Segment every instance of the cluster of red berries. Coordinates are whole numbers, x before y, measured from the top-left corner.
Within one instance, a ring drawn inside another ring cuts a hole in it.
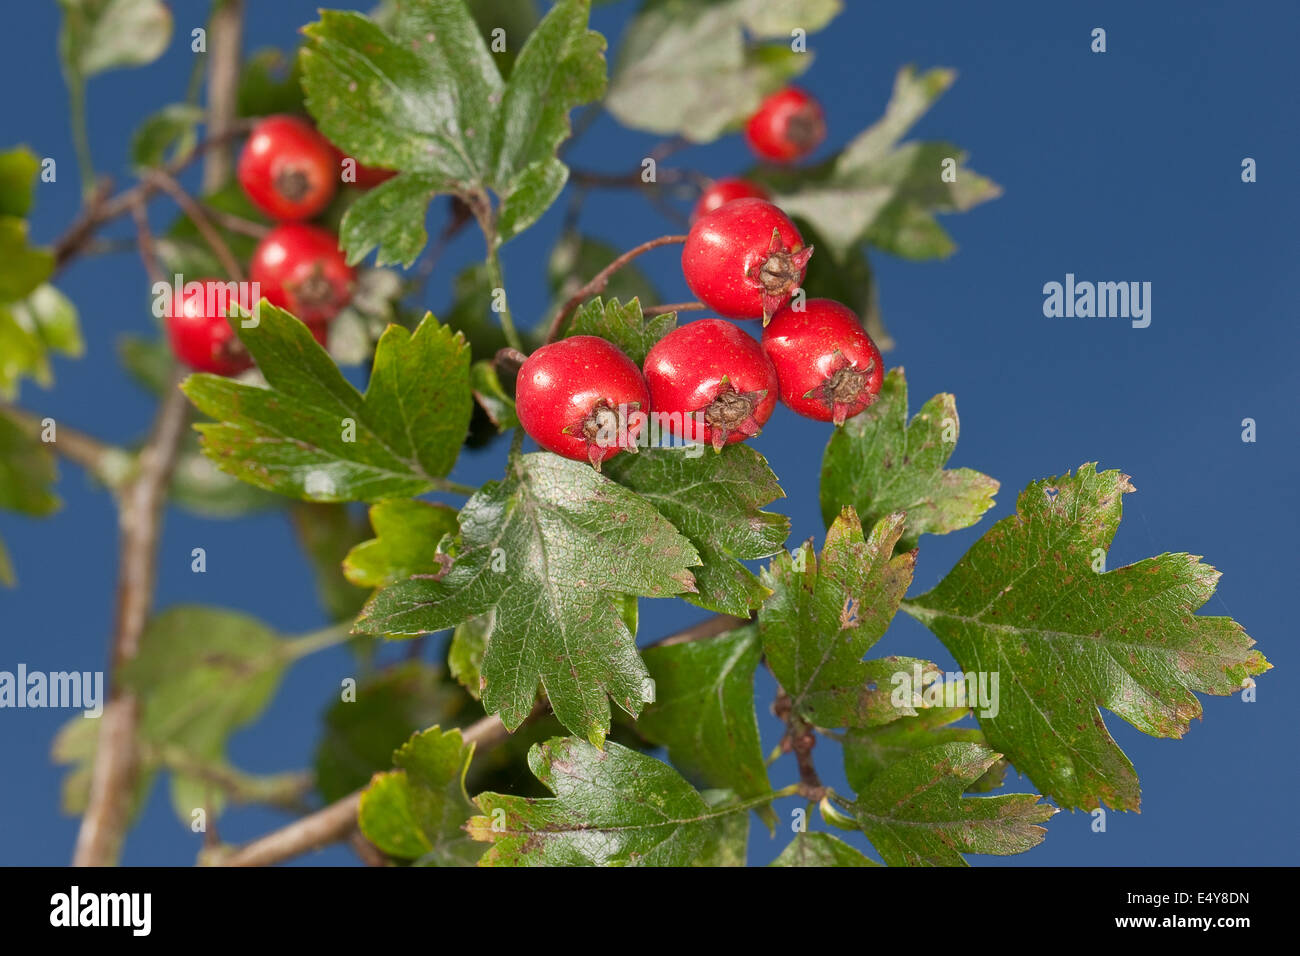
[[[250,201],[278,223],[259,242],[249,264],[249,281],[270,304],[286,309],[303,321],[324,346],[330,322],[350,301],[355,275],[339,248],[335,233],[303,221],[318,216],[330,203],[338,188],[343,155],[306,120],[285,115],[266,117],[253,128],[238,160],[237,178]],[[252,359],[235,336],[225,316],[236,304],[246,312],[256,307],[248,288],[240,285],[236,303],[228,301],[228,284],[214,278],[186,284],[184,295],[170,304],[165,318],[174,355],[195,370],[229,376],[251,367]],[[376,185],[394,174],[356,164],[355,183],[364,188]]]
[[[681,255],[685,282],[705,306],[730,319],[763,319],[762,342],[722,319],[703,319],[678,327],[650,348],[642,370],[612,343],[591,335],[574,336],[537,349],[520,367],[516,385],[517,412],[525,431],[547,450],[597,466],[622,450],[636,453],[638,438],[653,412],[659,425],[688,442],[710,443],[715,449],[756,436],[773,413],[778,398],[798,414],[838,425],[870,406],[884,381],[882,356],[853,311],[828,298],[789,303],[802,282],[812,252],[791,220],[754,185],[735,179],[717,181],[701,198]],[[782,159],[808,152],[825,133],[818,107],[816,141],[809,145],[806,120],[791,129],[787,106],[811,101],[801,91],[787,90],[769,99],[750,123],[750,142],[766,149],[797,134],[800,150],[781,149]]]

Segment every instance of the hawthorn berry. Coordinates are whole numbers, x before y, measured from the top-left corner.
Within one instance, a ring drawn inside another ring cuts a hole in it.
[[[516,410],[523,430],[543,447],[566,458],[590,462],[598,471],[602,463],[622,450],[637,453],[636,439],[650,406],[650,395],[639,367],[616,346],[596,336],[577,335],[541,347],[531,354],[521,366],[516,379]]]
[[[805,91],[796,87],[788,87],[767,97],[747,122],[745,136],[751,148],[760,158],[781,163],[790,162],[803,158],[816,149],[826,137],[826,128],[823,110],[817,100]]]
[[[273,305],[286,309],[309,325],[328,322],[336,316],[350,299],[355,272],[346,262],[333,233],[315,226],[297,223],[284,223],[272,229],[256,247],[250,263],[249,278],[260,286],[260,294]]]
[[[253,129],[239,157],[237,173],[240,184],[250,199],[269,216],[279,220],[296,220],[310,218],[321,212],[334,196],[339,180],[329,142],[304,120],[289,115],[276,115],[262,120]]]
[[[769,199],[769,194],[763,187],[742,178],[730,177],[715,180],[702,192],[693,209],[691,216],[691,222],[729,202],[744,198]]]
[[[807,300],[802,311],[785,307],[774,316],[762,334],[762,347],[774,366],[779,383],[781,401],[802,416],[841,425],[847,418],[857,415],[871,404],[880,390],[883,379],[883,363],[880,351],[865,330],[856,314],[840,303],[829,299]]]
[[[726,444],[739,442],[758,434],[774,410],[778,395],[778,380],[774,368],[757,341],[736,326],[719,319],[704,319],[679,327],[664,337],[650,351],[645,362],[645,377],[650,390],[651,405],[657,414],[666,415],[669,429],[689,441],[708,442],[718,451]],[[703,412],[703,421],[697,420],[696,413]]]
[[[231,296],[231,285],[214,278],[186,284],[178,302],[173,295],[168,304],[165,322],[173,354],[192,369],[224,376],[233,376],[251,367],[253,362],[227,320],[227,315],[237,305],[246,310],[252,310],[243,284],[233,286],[240,291]]]
[[[727,318],[768,320],[802,282],[813,248],[804,246],[803,239],[793,222],[775,204],[751,197],[726,203],[697,220],[690,230],[682,252],[682,270],[688,286],[703,303]]]
[[[382,183],[396,175],[396,171],[380,167],[367,166],[353,159],[355,177],[350,184],[355,185],[363,189],[369,189]],[[343,161],[350,158],[347,154],[330,144],[335,164],[335,168],[340,174],[341,179]]]

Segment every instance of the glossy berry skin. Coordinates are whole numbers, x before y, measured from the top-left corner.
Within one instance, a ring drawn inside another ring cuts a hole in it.
[[[721,206],[738,199],[748,198],[769,199],[769,194],[763,187],[742,178],[732,177],[714,180],[710,186],[703,191],[693,209],[691,216],[692,223]]]
[[[284,223],[272,229],[257,246],[250,261],[249,278],[260,286],[260,294],[274,305],[287,310],[309,325],[325,323],[333,319],[350,300],[355,271],[348,265],[333,233],[314,226],[297,223]]]
[[[747,122],[745,136],[752,150],[762,159],[780,163],[794,162],[810,154],[822,143],[826,135],[825,119],[820,103],[804,90],[794,87],[788,87],[767,97]]]
[[[664,422],[670,430],[689,441],[710,443],[715,450],[757,435],[774,410],[779,391],[776,373],[758,342],[740,328],[720,319],[704,319],[679,327],[658,342],[647,356],[644,370],[655,415],[670,415]]]
[[[305,121],[293,116],[269,116],[255,126],[239,157],[237,173],[240,184],[252,202],[273,219],[290,221],[310,218],[318,214],[329,204],[337,189],[339,177],[330,143]]]
[[[226,318],[226,313],[236,303],[229,303],[225,283],[209,279],[186,284],[179,299],[168,303],[165,322],[172,351],[176,358],[196,371],[226,376],[233,376],[251,367],[253,362]],[[252,310],[243,286],[236,302],[246,310]]]
[[[520,368],[516,383],[516,410],[523,429],[544,448],[569,459],[589,462],[599,470],[602,462],[624,450],[637,453],[636,440],[650,406],[650,395],[638,366],[613,344],[596,336],[578,335],[541,347],[529,356]],[[633,412],[642,414],[629,422]]]
[[[769,318],[802,282],[813,247],[805,247],[801,235],[791,220],[777,207],[764,199],[736,199],[699,218],[690,229],[682,254],[683,275],[694,294],[707,306],[725,317],[738,319]]]
[[[776,370],[782,402],[800,415],[841,425],[848,418],[859,414],[873,402],[882,385],[884,370],[880,351],[862,326],[856,314],[840,303],[827,299],[810,299],[801,312],[787,306],[780,310],[763,331],[762,346]]]

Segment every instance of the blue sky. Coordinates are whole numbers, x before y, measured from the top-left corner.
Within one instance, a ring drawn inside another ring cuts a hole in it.
[[[953,465],[978,468],[1003,482],[997,505],[978,528],[922,540],[914,593],[934,585],[993,520],[1011,513],[1019,488],[1090,461],[1129,473],[1135,486],[1109,558],[1111,568],[1169,550],[1202,555],[1225,575],[1204,613],[1236,617],[1277,668],[1260,680],[1257,703],[1205,697],[1205,715],[1181,741],[1149,739],[1109,714],[1106,725],[1139,769],[1144,812],[1110,815],[1106,834],[1092,833],[1087,814],[1057,814],[1042,847],[1018,859],[972,858],[975,864],[1295,864],[1296,740],[1283,690],[1294,661],[1293,566],[1297,530],[1296,297],[1299,134],[1293,118],[1300,9],[1293,4],[1165,3],[1001,4],[995,17],[979,4],[851,4],[832,29],[809,39],[817,60],[803,82],[825,105],[833,150],[878,117],[900,65],[954,66],[959,81],[913,131],[917,137],[952,141],[970,152],[970,164],[1005,187],[997,201],[943,221],[960,248],[947,262],[912,263],[876,256],[882,312],[899,345],[885,362],[906,367],[914,408],[937,391],[955,392],[963,426]],[[63,512],[42,523],[0,514],[22,583],[0,597],[0,669],[99,669],[105,656],[116,569],[115,517],[109,501],[73,468],[62,468]],[[275,515],[212,522],[172,510],[161,545],[160,606],[192,601],[241,609],[290,634],[325,623],[287,521]],[[23,388],[22,405],[110,440],[129,443],[148,425],[152,404],[112,357],[119,335],[151,331],[143,273],[131,255],[79,262],[58,283],[81,307],[89,356],[56,363],[57,389]],[[77,213],[79,193],[56,52],[57,5],[34,2],[0,41],[0,83],[6,91],[0,147],[22,142],[60,161],[62,176],[38,191],[32,229],[38,241],[51,241]],[[70,857],[77,822],[58,813],[59,772],[48,760],[49,742],[66,713],[6,710],[0,744],[0,864],[59,864]],[[177,0],[177,37],[162,61],[146,69],[108,74],[91,84],[90,131],[99,165],[125,183],[128,136],[141,117],[179,97],[192,63],[186,38],[207,4]],[[242,768],[266,772],[308,765],[325,705],[352,664],[338,649],[298,663],[261,723],[233,738],[230,757]],[[789,496],[777,506],[793,519],[792,542],[823,534],[816,498],[817,465],[830,428],[780,412],[755,445],[772,460]],[[1045,318],[1042,287],[1069,274],[1081,280],[1151,282],[1151,325],[1137,330],[1121,319]],[[504,251],[507,282],[516,318],[539,315],[546,304],[543,264],[561,224],[558,208]],[[674,228],[635,194],[592,194],[582,211],[585,232],[624,248]],[[198,847],[158,787],[126,849],[128,864],[188,864]],[[571,154],[575,165],[611,171],[634,168],[657,140],[601,118]],[[249,46],[293,44],[296,27],[315,18],[313,0],[249,3]],[[716,176],[743,171],[751,161],[739,136],[670,159]],[[429,288],[428,308],[444,310],[456,270],[481,255],[481,241],[468,232],[454,243]],[[902,616],[877,649],[953,661],[923,627]],[[643,602],[642,638],[651,641],[700,615],[676,602]],[[671,249],[642,260],[668,302],[690,298]],[[276,812],[233,811],[220,822],[224,840],[247,840],[283,821]],[[475,484],[500,473],[500,451],[465,454],[452,477]],[[630,5],[600,8],[592,22],[616,43]],[[765,863],[784,845],[755,828],[750,859]],[[759,682],[765,747],[777,740],[766,677]],[[208,574],[191,574],[188,553],[198,545],[208,550]],[[347,863],[352,856],[336,848],[306,862]],[[1108,52],[1090,52],[1090,32],[1106,28]],[[1258,182],[1240,181],[1242,158],[1257,160]],[[1257,442],[1241,442],[1241,421],[1256,420]],[[821,752],[830,783],[840,774],[828,746]],[[795,778],[787,759],[774,770],[777,781]]]

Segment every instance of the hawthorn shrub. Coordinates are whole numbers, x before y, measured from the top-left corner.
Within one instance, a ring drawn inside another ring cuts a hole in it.
[[[62,50],[86,193],[83,213],[51,250],[29,244],[26,220],[43,161],[23,146],[0,155],[0,391],[12,402],[24,377],[50,384],[49,355],[81,353],[76,308],[50,283],[111,221],[132,216],[159,323],[158,337],[125,340],[122,360],[160,398],[158,420],[139,451],[116,449],[10,404],[0,410],[0,505],[34,516],[52,511],[55,453],[83,466],[117,497],[124,523],[110,703],[100,721],[72,720],[55,741],[68,811],[85,815],[76,860],[110,863],[153,780],[165,773],[179,820],[204,834],[204,863],[269,863],[345,838],[369,861],[423,865],[744,864],[750,817],[789,839],[778,865],[876,865],[853,845],[802,825],[814,806],[830,827],[862,832],[886,865],[964,865],[966,854],[1017,854],[1040,843],[1054,809],[1138,809],[1138,776],[1103,724],[1103,707],[1151,736],[1180,737],[1202,709],[1196,693],[1230,695],[1269,666],[1237,622],[1194,613],[1212,596],[1218,572],[1187,553],[1105,569],[1130,479],[1089,465],[1030,484],[933,590],[907,596],[923,538],[973,526],[992,505],[998,481],[968,468],[948,468],[960,427],[953,395],[934,395],[914,413],[878,309],[868,252],[928,260],[953,251],[935,214],[965,211],[1000,192],[947,143],[903,141],[907,131],[954,79],[952,70],[902,68],[879,121],[859,132],[834,129],[814,97],[790,83],[812,63],[804,44],[838,14],[842,0],[644,0],[609,67],[586,0],[539,4],[486,0],[388,0],[369,13],[327,10],[303,27],[301,48],[231,57],[239,3],[217,3],[207,30],[208,107],[181,101],[142,120],[131,147],[139,182],[117,193],[97,179],[82,129],[86,79],[106,69],[149,64],[174,42],[169,8],[157,0],[63,0]],[[295,521],[335,627],[289,638],[230,608],[150,608],[158,522],[164,501],[214,516],[280,507]],[[637,189],[688,228],[620,252],[567,228],[548,266],[555,301],[545,315],[513,315],[499,250],[565,197],[605,188]],[[227,762],[229,735],[259,718],[293,660],[348,641],[362,675],[328,711],[312,774],[250,775]],[[798,414],[829,433],[819,484],[825,539],[791,546],[775,466],[746,443],[773,414]],[[667,140],[624,176],[570,170],[562,148],[602,108],[623,125]],[[482,264],[455,277],[456,306],[438,318],[418,306],[444,240],[476,226],[486,247]],[[900,610],[928,626],[960,664],[962,681],[925,659],[868,656]],[[242,848],[215,839],[215,818],[232,802],[286,806],[304,818]],[[671,163],[675,149],[744,134],[757,165],[709,178]],[[664,304],[632,261],[643,252],[682,245],[683,279],[702,301]],[[446,633],[446,664],[375,665],[375,642],[418,640]],[[701,624],[659,640],[639,598],[681,599],[711,613]],[[754,675],[763,666],[776,678],[782,735],[769,757],[759,740]],[[471,488],[448,479],[465,443],[497,448],[502,478]],[[142,211],[157,198],[175,203],[176,221],[154,236]],[[817,764],[840,759],[852,793],[825,786]],[[1042,793],[997,794],[1011,765]],[[793,795],[807,803],[792,828],[771,805]],[[177,178],[201,162],[205,183],[192,193]],[[346,366],[369,368],[364,392],[344,377]],[[776,780],[768,769],[783,752],[796,773]],[[443,222],[439,239],[425,232],[431,204]],[[14,584],[12,561],[0,548],[0,577]]]

